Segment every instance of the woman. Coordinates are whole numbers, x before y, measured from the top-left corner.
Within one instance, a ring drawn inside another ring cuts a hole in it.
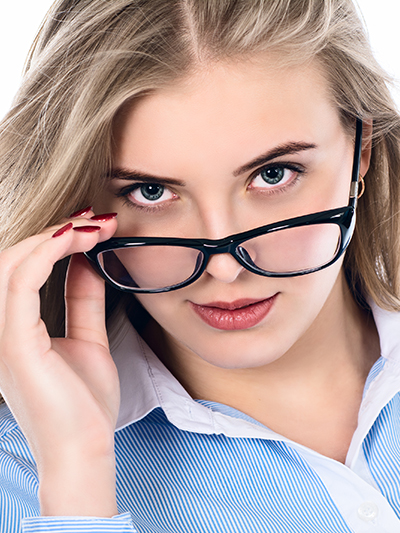
[[[2,407],[1,468],[1,531],[217,531],[330,532],[400,531],[400,495],[398,479],[399,331],[399,118],[350,0],[178,1],[58,1],[42,28],[30,58],[24,84],[2,128],[2,252],[0,256],[0,384],[6,404]]]

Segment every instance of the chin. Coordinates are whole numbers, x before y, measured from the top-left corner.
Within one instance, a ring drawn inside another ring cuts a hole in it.
[[[250,329],[239,331],[226,331],[210,336],[206,342],[204,336],[196,343],[192,337],[190,342],[183,341],[187,348],[207,363],[218,368],[231,369],[241,369],[262,367],[271,363],[277,360],[285,354],[290,348],[292,344],[287,338],[285,343],[275,335],[264,332],[257,332]]]

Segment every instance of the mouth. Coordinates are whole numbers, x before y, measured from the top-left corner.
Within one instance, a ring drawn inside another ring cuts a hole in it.
[[[270,311],[276,299],[278,292],[271,297],[257,300],[251,299],[242,299],[231,302],[213,302],[201,305],[190,302],[191,307],[195,312],[205,323],[214,328],[222,330],[239,330],[248,329],[255,326],[263,320]]]

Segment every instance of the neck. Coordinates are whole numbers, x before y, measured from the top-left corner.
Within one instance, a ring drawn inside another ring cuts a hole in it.
[[[230,369],[213,366],[164,333],[146,335],[146,340],[152,339],[151,347],[169,369],[182,384],[193,398],[209,400],[228,405],[245,413],[282,435],[343,462],[357,423],[357,417],[366,378],[373,364],[379,356],[379,340],[372,316],[356,304],[349,291],[346,283],[341,276],[317,318],[307,332],[281,357],[272,363],[261,367],[245,369]]]

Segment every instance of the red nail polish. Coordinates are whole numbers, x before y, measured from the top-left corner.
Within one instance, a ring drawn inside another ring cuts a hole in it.
[[[86,214],[91,211],[92,207],[93,206],[89,206],[85,208],[75,212],[70,215],[69,218],[74,218],[82,216]]]
[[[79,226],[73,228],[75,232],[76,231],[86,233],[90,233],[95,232],[100,230],[102,228],[99,226]]]
[[[108,213],[106,214],[96,215],[92,217],[91,216],[91,220],[102,222],[105,222],[109,220],[114,219],[117,215],[117,213]]]
[[[68,223],[55,232],[52,236],[53,237],[58,237],[62,235],[68,231],[73,227],[73,225],[72,223]]]

